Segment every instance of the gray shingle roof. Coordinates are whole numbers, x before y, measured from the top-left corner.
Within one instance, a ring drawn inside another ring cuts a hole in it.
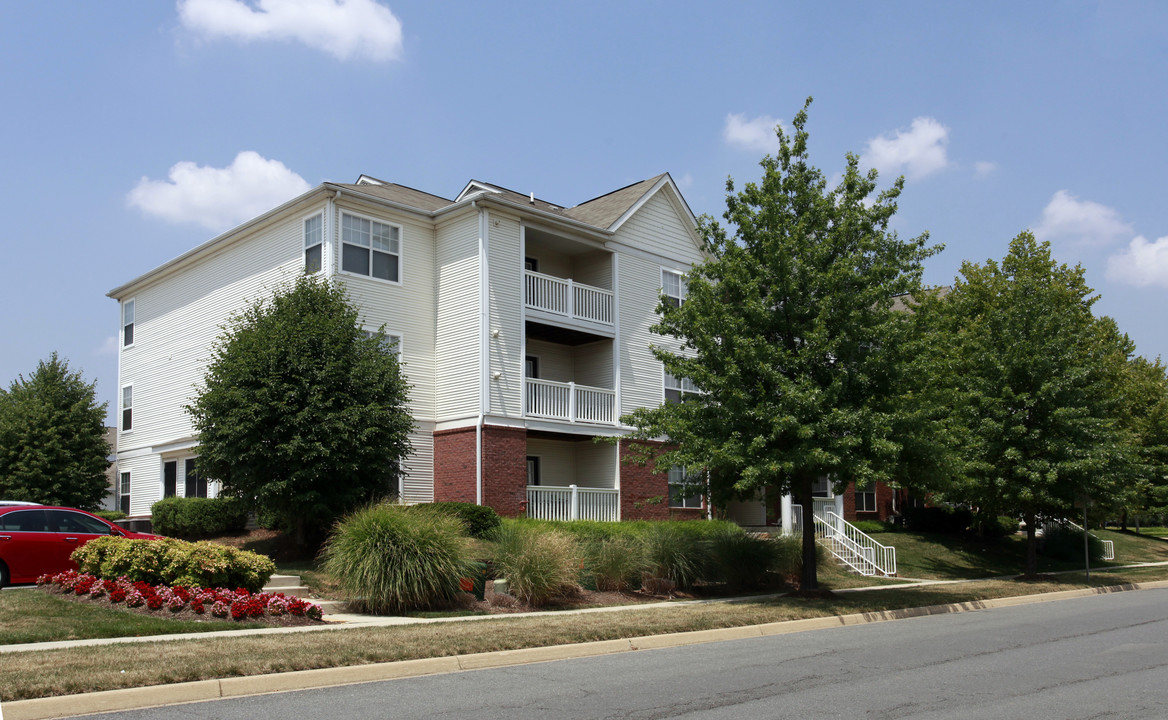
[[[625,187],[585,202],[564,211],[566,216],[597,227],[607,229],[650,190],[666,173],[654,177]]]
[[[426,211],[434,211],[450,205],[454,202],[445,198],[404,186],[391,183],[378,184],[368,183],[355,184],[339,183],[333,183],[337,186],[350,189],[356,192],[363,193]]]

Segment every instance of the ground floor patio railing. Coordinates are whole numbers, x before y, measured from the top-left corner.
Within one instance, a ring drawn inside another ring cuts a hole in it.
[[[535,486],[527,486],[527,516],[534,519],[567,521],[574,520],[615,521],[619,520],[619,490],[615,489],[581,487],[572,485],[565,487]]]

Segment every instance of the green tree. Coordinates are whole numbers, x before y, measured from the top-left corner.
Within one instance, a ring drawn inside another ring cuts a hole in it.
[[[1131,434],[1135,447],[1134,477],[1118,498],[1115,508],[1120,517],[1123,529],[1127,529],[1129,517],[1150,514],[1164,515],[1168,504],[1168,372],[1158,359],[1153,362],[1138,356],[1130,359],[1123,368],[1121,389],[1124,406],[1121,418]]]
[[[945,498],[969,503],[985,514],[1022,517],[1027,527],[1026,575],[1037,572],[1036,527],[1043,518],[1074,517],[1077,499],[1107,502],[1132,476],[1131,437],[1121,422],[1121,372],[1132,347],[1110,321],[1095,318],[1090,309],[1097,298],[1085,282],[1082,268],[1058,264],[1051,257],[1049,243],[1039,243],[1026,231],[1013,240],[1003,262],[965,263],[951,293],[942,299],[925,297],[917,313],[929,332],[931,346],[922,375],[934,393],[932,397],[948,409],[948,420],[961,431],[961,441],[953,448],[960,457],[960,472]]]
[[[0,388],[0,499],[19,500],[92,509],[98,508],[109,487],[106,475],[111,449],[104,436],[105,404],[96,402],[94,383],[86,383],[79,372],[70,372],[67,362],[53,353],[47,361],[42,361],[26,380],[22,374],[6,391]]]
[[[406,408],[409,387],[398,364],[396,348],[387,347],[381,334],[368,335],[358,326],[358,313],[341,288],[322,280],[302,276],[293,284],[276,292],[271,299],[256,301],[230,320],[213,348],[203,387],[187,409],[199,434],[198,472],[221,482],[224,493],[245,499],[286,527],[294,528],[299,543],[316,538],[340,515],[362,503],[397,493],[405,470],[402,462],[411,449],[408,436],[414,424]]]
[[[763,178],[736,193],[728,180],[725,219],[733,228],[733,235],[708,216],[698,222],[708,259],[689,273],[687,298],[678,307],[661,299],[656,333],[681,339],[681,353],[654,349],[670,375],[690,380],[698,391],[681,402],[636,411],[623,419],[641,440],[667,439],[654,459],[658,471],[674,466],[707,467],[715,504],[733,496],[747,496],[761,488],[793,495],[803,508],[803,589],[817,589],[811,488],[817,477],[830,476],[839,490],[849,481],[887,480],[900,450],[887,400],[900,363],[898,337],[907,330],[906,314],[892,310],[894,295],[919,291],[923,260],[941,249],[926,247],[927,233],[906,242],[887,229],[904,182],[899,178],[889,190],[876,194],[877,172],[861,173],[856,155],[847,155],[846,171],[837,187],[829,190],[822,172],[808,163],[806,122],[809,100],[793,121],[793,137],[778,128],[779,152],[762,160]]]

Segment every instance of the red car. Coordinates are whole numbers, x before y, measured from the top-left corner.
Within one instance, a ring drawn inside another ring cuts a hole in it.
[[[0,587],[10,584],[34,583],[39,575],[79,569],[70,558],[72,552],[93,538],[111,535],[139,539],[155,539],[159,536],[128,531],[118,527],[90,513],[72,508],[0,502]]]

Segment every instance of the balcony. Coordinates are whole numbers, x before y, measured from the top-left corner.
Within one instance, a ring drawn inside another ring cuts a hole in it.
[[[565,521],[576,520],[611,521],[619,521],[619,490],[613,489],[579,487],[575,485],[564,487],[529,486],[527,488],[527,517],[536,519]]]
[[[603,327],[611,331],[614,324],[614,296],[612,291],[525,269],[525,304],[528,309],[536,312],[533,317],[543,317],[547,319],[573,321],[586,327]]]
[[[612,390],[582,385],[571,382],[561,382],[531,378],[525,378],[524,412],[526,416],[540,418],[602,424],[614,424],[616,420],[615,411],[616,392]]]

